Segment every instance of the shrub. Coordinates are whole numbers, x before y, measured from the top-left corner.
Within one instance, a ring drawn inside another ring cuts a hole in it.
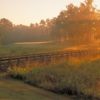
[[[96,97],[96,96],[100,97],[100,88],[96,86],[98,85],[97,84],[100,80],[100,60],[96,60],[96,61],[82,63],[78,65],[74,65],[69,63],[63,62],[65,63],[51,65],[47,66],[39,67],[36,68],[36,67],[30,70],[26,69],[22,68],[24,69],[18,68],[16,70],[16,66],[12,71],[11,69],[10,74],[14,76],[19,75],[22,77],[24,77],[24,81],[32,85],[33,85],[52,91],[58,93],[72,94],[83,95],[83,94],[85,95],[92,96]]]

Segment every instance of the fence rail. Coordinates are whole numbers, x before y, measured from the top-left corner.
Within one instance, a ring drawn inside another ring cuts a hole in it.
[[[68,51],[64,51],[53,53],[47,53],[33,54],[26,55],[20,56],[16,56],[4,57],[0,57],[0,71],[7,71],[8,67],[13,66],[18,66],[25,65],[28,61],[29,63],[34,62],[32,63],[36,62],[40,62],[44,63],[43,62],[47,63],[51,63],[51,61],[59,60],[63,60],[63,58],[66,59],[73,57],[82,57],[89,56],[100,55],[100,50],[72,50]]]

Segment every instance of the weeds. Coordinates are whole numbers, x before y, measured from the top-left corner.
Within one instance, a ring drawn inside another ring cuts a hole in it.
[[[62,94],[66,94],[82,96],[86,95],[87,96],[100,97],[100,87],[97,87],[97,85],[100,81],[100,60],[94,60],[96,61],[82,63],[78,65],[74,65],[69,63],[63,62],[65,63],[51,65],[47,66],[46,65],[41,67],[37,67],[30,69],[29,70],[29,66],[26,68],[20,68],[16,67],[13,69],[9,70],[9,74],[13,76],[18,76],[23,77],[24,82],[30,83],[29,84],[37,86],[54,92]],[[19,77],[15,77],[17,78]]]

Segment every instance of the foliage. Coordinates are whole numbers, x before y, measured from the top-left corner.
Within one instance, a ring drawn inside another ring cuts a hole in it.
[[[30,24],[30,26],[20,25],[15,25],[11,23],[13,22],[11,22],[7,19],[4,18],[0,19],[0,44],[5,45],[12,43],[19,42],[28,42],[39,41],[43,41],[50,40],[50,35],[49,37],[51,22],[49,20],[49,19],[46,21],[41,21],[40,23]]]
[[[8,33],[9,35],[12,30],[12,26],[13,28],[12,22],[11,22],[7,19],[4,18],[0,20],[0,44],[9,44],[10,41],[8,41],[7,37]]]
[[[41,67],[33,68],[33,70],[28,72],[29,73],[24,74],[24,81],[32,85],[33,85],[49,90],[57,93],[61,93],[73,95],[84,96],[89,97],[87,96],[94,97],[100,97],[100,87],[99,89],[98,84],[100,81],[100,60],[96,60],[96,61],[82,63],[78,65],[74,65],[70,63],[65,63],[50,65],[48,67],[46,66]],[[13,76],[14,74],[8,73]],[[23,75],[18,73],[18,75],[22,75],[21,78]],[[11,70],[14,71],[16,74],[16,71],[15,70]]]
[[[73,42],[88,43],[92,41],[92,42],[97,39],[95,38],[98,37],[100,35],[99,32],[100,34],[100,29],[98,28],[100,25],[100,16],[99,11],[98,13],[92,5],[93,1],[94,0],[87,0],[83,3],[81,3],[79,7],[75,6],[72,4],[68,5],[66,10],[61,11],[61,12],[57,18],[56,19],[55,24],[53,28],[52,33],[51,33],[55,40],[60,41],[64,42],[62,41]]]
[[[78,42],[76,43],[81,42],[85,43],[93,41],[95,39],[97,39],[97,37],[100,37],[100,28],[99,30],[100,22],[100,13],[92,6],[93,0],[85,0],[85,2],[79,4],[81,5],[78,7],[72,4],[69,4],[64,11],[63,9],[58,16],[51,19],[42,20],[38,23],[31,23],[30,26],[26,26],[21,24],[22,25],[15,25],[7,19],[4,18],[0,20],[0,43],[3,44],[8,44],[18,42],[24,42],[41,41],[52,40],[57,41]]]

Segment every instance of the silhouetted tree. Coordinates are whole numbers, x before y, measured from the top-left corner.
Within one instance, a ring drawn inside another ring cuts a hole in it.
[[[55,25],[52,31],[52,36],[55,37],[55,40],[62,41],[67,41],[65,40],[69,41],[67,40],[74,42],[72,41],[81,42],[86,42],[88,43],[94,40],[94,39],[97,34],[97,29],[98,31],[97,27],[99,27],[99,24],[96,23],[99,22],[99,18],[97,16],[98,12],[96,12],[94,7],[92,6],[93,0],[85,0],[85,2],[81,3],[79,7],[75,6],[72,4],[68,5],[66,10],[61,11],[61,12],[56,19]]]
[[[9,33],[13,32],[12,31],[13,24],[11,23],[13,22],[11,22],[7,19],[4,18],[0,20],[0,43],[3,44],[8,44],[9,43],[8,39]]]

